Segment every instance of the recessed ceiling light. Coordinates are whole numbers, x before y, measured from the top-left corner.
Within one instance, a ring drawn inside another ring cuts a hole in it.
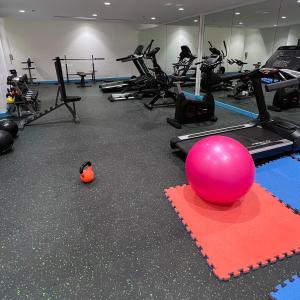
[[[104,2],[105,7],[106,6],[110,6],[112,4],[109,2]]]
[[[276,27],[279,25],[275,24],[272,26]]]
[[[241,25],[245,24],[242,22],[237,23],[240,25]]]
[[[177,9],[180,11],[184,11],[184,9],[185,8],[181,7]]]
[[[151,17],[151,20],[156,20],[156,17]]]
[[[240,15],[242,13],[238,12],[235,12],[235,15]]]
[[[288,18],[285,16],[280,17],[283,19],[284,19]]]
[[[96,17],[98,16],[98,14],[94,14],[91,16]]]
[[[19,10],[20,13],[25,13],[27,11],[23,10]]]
[[[198,19],[195,19],[194,22],[197,23],[198,21]]]
[[[300,3],[300,0],[297,0],[297,3]]]

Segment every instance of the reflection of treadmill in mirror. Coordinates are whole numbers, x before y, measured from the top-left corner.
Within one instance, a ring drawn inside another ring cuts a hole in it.
[[[249,151],[255,160],[263,159],[287,153],[292,153],[300,149],[300,127],[295,123],[287,120],[276,118],[272,119],[267,109],[264,95],[262,87],[261,79],[266,77],[268,78],[280,80],[282,75],[295,79],[276,83],[266,87],[269,91],[287,87],[300,83],[300,73],[292,70],[274,68],[274,62],[281,63],[272,56],[264,68],[258,69],[248,72],[238,74],[221,76],[219,78],[220,81],[225,81],[237,79],[244,79],[251,80],[253,84],[256,101],[258,107],[259,115],[256,119],[245,124],[203,132],[200,132],[188,135],[176,137],[171,140],[171,147],[187,154],[195,143],[206,137],[214,135],[221,135],[230,137],[237,140],[247,147]]]
[[[298,46],[284,46],[279,48],[270,59],[266,64],[272,64],[275,68],[282,69],[288,69],[296,71],[300,71],[300,45]],[[274,96],[272,105],[268,106],[269,109],[273,111],[279,112],[283,110],[299,107],[300,99],[300,85],[296,86],[293,86],[289,88],[282,88],[277,90]],[[283,73],[281,80],[288,80],[292,77],[288,74],[284,75]],[[300,43],[299,39],[298,44]]]
[[[157,91],[157,87],[155,77],[151,74],[150,70],[156,73],[155,68],[151,69],[146,66],[144,59],[152,60],[153,65],[156,60],[156,55],[160,50],[159,46],[152,49],[152,47],[154,40],[152,40],[144,52],[141,58],[132,57],[134,58],[128,58],[128,61],[133,61],[140,60],[139,64],[140,63],[143,67],[145,74],[142,76],[134,80],[133,83],[129,83],[127,87],[124,88],[121,92],[117,93],[112,93],[107,99],[112,102],[120,101],[135,100],[139,100],[145,97],[154,96],[156,91]],[[159,71],[160,69],[159,65],[158,67]]]
[[[123,91],[126,88],[134,88],[135,82],[140,79],[147,75],[149,71],[143,60],[144,53],[148,51],[149,48],[150,50],[154,41],[153,39],[143,53],[144,47],[143,45],[139,45],[136,49],[134,53],[126,57],[120,58],[116,60],[116,61],[124,63],[125,62],[133,62],[139,73],[139,76],[133,76],[129,79],[128,80],[116,81],[105,83],[100,84],[99,88],[100,87],[104,93],[119,92]]]

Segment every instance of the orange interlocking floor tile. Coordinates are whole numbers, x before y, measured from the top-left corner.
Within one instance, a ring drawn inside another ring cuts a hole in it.
[[[215,275],[222,280],[228,280],[232,277],[236,277],[251,270],[258,268],[296,254],[300,253],[300,216],[295,214],[294,212],[286,207],[277,199],[259,185],[255,183],[249,193],[240,201],[230,206],[219,206],[208,203],[202,200],[197,196],[189,185],[180,186],[168,189],[165,191],[169,200],[204,256],[211,267]]]

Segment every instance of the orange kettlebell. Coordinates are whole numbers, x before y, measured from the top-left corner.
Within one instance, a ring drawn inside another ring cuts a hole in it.
[[[94,181],[95,177],[95,175],[92,164],[89,161],[85,163],[80,167],[80,178],[83,183],[90,183]]]

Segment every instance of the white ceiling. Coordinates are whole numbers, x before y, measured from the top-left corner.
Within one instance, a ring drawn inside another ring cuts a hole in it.
[[[168,0],[79,0],[0,0],[0,17],[9,17],[31,19],[50,19],[55,16],[78,17],[90,17],[96,12],[99,16],[97,20],[120,20],[137,23],[165,23],[202,13],[207,13],[249,3],[259,2],[259,0]],[[110,6],[105,6],[104,3],[106,1],[112,2]],[[178,7],[184,7],[185,11],[178,11]],[[26,10],[26,13],[18,13],[21,9]],[[156,21],[151,21],[151,17],[156,17]]]
[[[295,0],[268,0],[268,1],[247,6],[232,10],[228,10],[214,14],[206,15],[206,24],[214,26],[226,26],[231,27],[231,25],[236,26],[242,26],[256,28],[265,28],[274,27],[274,25],[282,26],[286,26],[291,25],[300,24],[300,4]],[[239,15],[235,15],[235,12],[241,13]],[[284,15],[287,19],[281,19]],[[244,25],[238,25],[241,21]]]

